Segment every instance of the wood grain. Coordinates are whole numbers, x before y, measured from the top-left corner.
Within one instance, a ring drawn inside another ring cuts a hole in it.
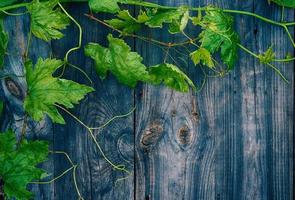
[[[103,129],[95,132],[96,138],[109,159],[117,164],[124,164],[132,172],[129,178],[115,184],[116,180],[127,175],[116,171],[104,160],[86,130],[68,115],[63,113],[67,123],[65,126],[53,125],[47,118],[40,123],[34,123],[29,118],[28,138],[40,138],[49,140],[52,144],[52,150],[66,151],[77,165],[77,184],[83,197],[88,200],[127,200],[131,199],[146,200],[204,200],[275,199],[290,200],[294,198],[294,63],[276,65],[288,79],[291,84],[285,84],[275,72],[247,54],[241,51],[233,73],[223,78],[210,78],[202,91],[196,94],[192,92],[185,94],[173,91],[163,86],[155,86],[140,84],[134,91],[118,83],[111,74],[106,80],[100,80],[96,74],[91,59],[85,57],[82,49],[70,55],[70,62],[82,68],[94,82],[95,91],[86,98],[74,109],[70,111],[90,126],[100,126],[115,115],[127,113],[132,107],[137,106],[136,113],[126,118],[117,120]],[[284,58],[288,52],[294,56],[294,50],[288,40],[287,36],[280,27],[273,26],[248,16],[235,15],[235,27],[240,35],[242,44],[258,53],[264,52],[272,44],[277,57]],[[1,120],[1,131],[11,127],[19,134],[23,124],[23,100],[26,94],[26,83],[24,77],[9,76],[1,81],[0,96],[5,102],[4,116]],[[29,31],[29,16],[7,17],[4,24],[10,39],[4,74],[23,75],[24,56],[27,46],[27,39]],[[280,21],[281,9],[274,5],[269,6],[266,1],[250,0],[246,1],[236,0],[150,0],[165,5],[190,5],[196,7],[211,4],[224,8],[244,10],[256,13]],[[65,37],[61,40],[46,43],[34,38],[29,53],[30,58],[34,61],[40,56],[45,58],[51,56],[62,59],[67,50],[78,43],[78,30],[73,23],[65,32]],[[83,14],[89,12],[86,3],[65,4],[66,9],[83,27],[83,46],[89,42],[98,42],[103,45],[107,45],[105,38],[110,30],[86,18]],[[77,199],[72,174],[68,174],[51,185],[30,185],[31,190],[36,194],[35,199]],[[199,86],[204,77],[200,68],[193,66],[186,50],[181,48],[168,50],[171,56],[166,58],[167,62],[176,63]],[[154,65],[163,62],[167,53],[157,46],[138,40],[129,39],[128,43],[143,56],[146,65]],[[52,172],[52,176],[58,175],[70,166],[62,155],[54,155],[42,166]],[[164,30],[153,30],[145,29],[140,34],[166,41],[182,41],[186,39],[179,35],[171,36]],[[85,84],[90,84],[85,77],[73,68],[67,67],[64,77]],[[189,26],[186,32],[193,37],[199,34],[200,29]],[[294,11],[286,10],[285,17],[287,21],[295,21]],[[109,15],[97,15],[103,20]],[[290,28],[293,35],[295,28]]]
[[[9,76],[2,80],[1,89],[4,95],[5,107],[2,122],[2,131],[12,128],[19,137],[24,123],[25,116],[23,106],[23,101],[25,97],[27,85],[24,76],[24,65],[25,57],[24,57],[27,47],[27,41],[29,33],[29,16],[22,16],[20,17],[7,17],[4,22],[4,26],[9,35],[9,43],[7,51],[8,55],[5,59],[4,75],[5,73]],[[27,120],[26,136],[30,139],[44,139],[52,142],[53,138],[52,124],[50,120],[47,118],[39,123],[34,122],[30,119]],[[30,48],[29,57],[36,63],[36,58],[40,56],[45,58],[49,56],[51,49],[50,45],[33,38],[31,45],[35,48]],[[46,199],[53,199],[53,185],[30,185],[30,188],[37,198]],[[52,156],[48,161],[40,166],[48,171],[49,173],[53,172],[54,166]],[[24,12],[21,9],[16,12]]]
[[[292,84],[285,84],[274,72],[241,51],[239,60],[234,71],[228,76],[222,79],[210,79],[203,90],[197,95],[176,93],[166,88],[162,88],[145,85],[137,91],[137,103],[140,107],[136,114],[136,199],[292,199],[293,161],[292,157],[293,153],[293,110],[294,94],[293,87],[294,63],[279,65]],[[241,16],[235,16],[237,22],[236,27],[240,34],[243,44],[259,53],[265,51],[268,45],[274,44],[278,57],[285,57],[286,53],[294,51],[281,28],[271,26],[253,18]],[[273,6],[269,6],[263,1],[249,1],[245,2],[235,1],[154,1],[167,5],[175,5],[188,4],[194,6],[212,4],[225,8],[245,10],[257,13],[278,20],[280,16],[280,8]],[[157,64],[166,55],[154,47],[139,41],[135,44],[143,55],[147,64]],[[142,140],[151,134],[150,130],[154,123],[160,123],[162,127],[161,136],[155,136],[150,142],[150,149],[142,145]],[[147,32],[147,36],[151,36],[168,40],[168,35],[163,32]],[[190,76],[197,82],[201,75],[199,70],[188,70]],[[285,15],[290,21],[294,20],[294,11],[288,10]],[[188,33],[196,35],[198,31],[191,28]],[[186,66],[180,65],[183,69],[193,68],[192,64]],[[194,120],[192,113],[197,113],[199,120]],[[182,60],[188,60],[183,56]]]
[[[126,179],[115,184],[116,180],[126,176],[126,174],[115,171],[103,158],[87,131],[70,117],[65,114],[67,125],[65,126],[54,125],[54,149],[68,152],[70,155],[79,166],[77,172],[78,182],[82,195],[86,199],[97,199],[101,200],[116,199],[128,200],[133,198],[133,139],[133,115],[126,118],[117,120],[109,126],[101,130],[95,132],[96,137],[104,152],[109,159],[116,164],[124,164],[132,174]],[[89,74],[94,83],[95,92],[91,94],[85,99],[72,112],[88,125],[92,127],[100,126],[110,119],[115,115],[128,113],[133,107],[133,91],[126,87],[119,84],[113,77],[109,77],[107,80],[101,81],[95,72],[92,60],[85,56],[82,49],[70,55],[70,62],[75,65],[79,66]],[[68,5],[66,8],[83,27],[83,46],[89,42],[98,42],[107,46],[105,39],[109,30],[95,22],[89,20],[84,14],[89,12],[86,5],[78,4],[73,5]],[[65,30],[65,37],[61,40],[52,42],[53,56],[62,58],[65,54],[67,50],[78,42],[78,32],[77,27],[73,26]],[[55,184],[55,199],[76,199],[77,195],[72,181],[72,177],[70,175]],[[89,85],[89,83],[85,77],[72,68],[68,68],[64,77]],[[55,159],[56,172],[61,171],[67,167],[64,163],[64,158],[60,157]],[[100,14],[100,18],[105,17]]]

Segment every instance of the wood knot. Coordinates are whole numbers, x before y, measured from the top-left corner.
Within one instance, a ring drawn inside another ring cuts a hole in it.
[[[14,79],[9,78],[5,78],[5,85],[7,89],[12,95],[21,100],[25,99],[24,98],[24,95],[21,88],[18,83],[13,80]]]
[[[200,116],[198,112],[192,112],[192,116],[195,121],[198,122],[200,118]]]
[[[191,132],[189,128],[189,127],[185,125],[184,127],[183,125],[183,127],[179,129],[177,136],[178,140],[179,140],[180,144],[185,145],[189,144],[190,142],[191,144],[192,136]]]
[[[151,124],[151,126],[147,129],[145,131],[143,135],[142,134],[141,142],[143,146],[147,148],[147,147],[155,145],[161,137],[163,133],[164,130],[163,125],[158,122]]]
[[[172,110],[171,113],[171,117],[176,117],[177,113],[177,111],[176,110]]]

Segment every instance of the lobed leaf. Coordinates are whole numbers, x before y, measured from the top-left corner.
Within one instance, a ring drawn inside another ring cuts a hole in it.
[[[85,54],[95,60],[96,71],[103,80],[106,76],[108,71],[109,71],[122,83],[130,87],[135,87],[138,81],[147,81],[149,77],[145,65],[142,64],[142,60],[143,60],[141,56],[135,52],[131,52],[130,48],[123,40],[115,38],[110,34],[107,38],[109,42],[109,47],[107,48],[101,46],[101,45],[94,43],[89,43],[85,48]]]
[[[68,17],[58,9],[57,8],[55,9],[56,6],[58,2],[58,0],[51,0],[45,1],[33,0],[32,2],[27,8],[31,16],[31,30],[34,35],[39,38],[46,41],[50,41],[52,39],[59,39],[63,37],[64,35],[60,31],[64,29],[69,25],[70,21]]]
[[[32,193],[27,190],[27,185],[32,181],[41,179],[45,171],[37,167],[36,166],[46,160],[48,156],[48,143],[44,141],[30,141],[24,140],[19,144],[18,144],[14,133],[10,130],[0,134],[0,176],[4,183],[4,190],[5,196],[9,199],[15,199],[24,200],[32,198]]]
[[[135,87],[138,81],[141,81],[158,85],[158,84],[163,83],[169,87],[182,92],[187,92],[189,89],[189,87],[196,88],[192,82],[180,69],[173,65],[169,64],[163,64],[155,66],[148,68],[142,63],[142,57],[138,54],[136,52],[132,52],[130,47],[121,39],[114,38],[112,35],[108,35],[109,47],[107,48],[95,43],[89,43],[85,48],[85,55],[91,57],[95,62],[95,68],[97,72],[101,79],[106,78],[108,71],[112,73],[118,80],[120,82],[130,87]]]
[[[239,40],[238,34],[234,31],[233,26],[233,18],[229,15],[225,13],[221,10],[207,8],[206,14],[203,18],[201,24],[203,30],[199,35],[201,47],[206,49],[212,54],[216,53],[216,52],[220,51],[221,60],[227,65],[228,70],[231,70],[234,66],[235,62],[237,58],[237,52]]]
[[[190,87],[192,87],[195,91],[196,89],[194,83],[190,80],[186,74],[182,72],[179,68],[174,65],[166,63],[163,63],[149,68],[149,71],[151,82],[152,83],[157,85],[163,83],[167,86],[178,91],[184,92],[188,92]]]
[[[131,16],[128,10],[119,11],[115,18],[110,20],[105,20],[108,24],[117,29],[125,33],[131,33],[139,31],[143,24],[151,28],[162,28],[164,24],[169,24],[169,32],[173,34],[178,33],[184,30],[187,25],[189,18],[189,14],[188,9],[184,7],[180,7],[180,8],[176,10],[150,9],[146,9],[144,12],[142,9],[136,19],[132,16]]]
[[[85,85],[79,84],[73,81],[64,79],[56,78],[51,75],[64,64],[63,61],[54,59],[48,59],[44,60],[39,58],[35,66],[30,62],[25,63],[26,74],[26,78],[28,87],[27,95],[24,102],[24,107],[26,111],[35,121],[39,121],[43,119],[44,115],[47,114],[53,121],[57,123],[64,124],[65,122],[63,118],[58,111],[55,104],[58,104],[66,107],[67,108],[73,108],[74,104],[78,104],[80,100],[84,98],[84,96],[90,92],[94,91],[94,89]]]
[[[197,65],[201,62],[205,65],[209,67],[209,68],[213,68],[214,67],[214,63],[210,53],[207,49],[203,48],[199,48],[199,49],[195,51],[190,54],[191,58],[195,65]]]
[[[135,19],[135,18],[131,16],[128,10],[122,10],[124,11],[119,11],[117,15],[117,18],[109,20],[105,20],[108,24],[115,28],[119,30],[121,30],[125,33],[132,33],[137,31],[140,30],[141,26],[141,19],[140,21],[141,15],[139,15],[139,19]]]
[[[164,23],[171,23],[174,21],[179,20],[184,13],[184,9],[180,8],[176,10],[172,10],[154,9],[148,9],[147,12],[148,19],[145,23],[148,27],[153,28],[162,28]]]

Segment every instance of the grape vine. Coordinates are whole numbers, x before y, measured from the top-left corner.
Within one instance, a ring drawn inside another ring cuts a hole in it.
[[[133,88],[140,82],[156,85],[162,84],[172,89],[180,92],[199,91],[203,88],[207,77],[223,77],[232,71],[238,58],[238,51],[240,50],[259,60],[263,64],[273,70],[288,84],[287,79],[275,65],[278,63],[295,61],[294,57],[287,55],[283,58],[277,58],[273,48],[269,47],[265,52],[261,54],[254,52],[244,45],[238,34],[234,29],[234,15],[244,15],[256,18],[272,25],[280,27],[286,32],[291,44],[295,49],[295,42],[289,28],[295,26],[295,22],[285,22],[283,14],[281,21],[275,21],[251,12],[237,10],[223,9],[210,5],[203,7],[180,6],[176,7],[161,5],[146,1],[136,0],[36,0],[21,2],[14,0],[5,0],[0,2],[0,10],[4,15],[19,16],[28,14],[30,18],[30,31],[28,37],[28,43],[24,58],[24,75],[27,85],[27,93],[23,105],[25,116],[21,137],[17,139],[13,131],[7,130],[0,134],[0,198],[13,199],[32,199],[32,193],[26,188],[30,184],[50,184],[72,171],[75,188],[79,199],[83,199],[76,178],[76,172],[78,165],[74,163],[67,153],[62,151],[49,150],[49,144],[45,141],[27,141],[26,136],[26,125],[27,117],[39,123],[47,115],[53,123],[66,124],[65,120],[59,111],[66,113],[79,124],[84,127],[102,156],[113,169],[123,172],[127,175],[117,181],[127,178],[131,174],[124,165],[113,163],[105,154],[94,134],[94,130],[100,130],[118,118],[126,117],[133,113],[135,108],[128,113],[114,117],[101,126],[91,128],[68,110],[74,107],[87,95],[96,90],[92,87],[93,82],[85,71],[70,62],[69,55],[75,51],[83,49],[86,56],[92,59],[94,63],[94,68],[100,78],[105,79],[109,73],[113,74],[119,82]],[[78,27],[79,33],[78,44],[68,50],[62,60],[51,58],[44,59],[40,58],[35,62],[28,57],[32,36],[47,42],[64,38],[62,31],[68,27],[71,22]],[[108,47],[92,42],[82,47],[83,30],[78,21],[67,12],[64,3],[89,2],[89,12],[84,16],[105,26],[115,32],[118,36],[111,34],[107,35]],[[155,45],[163,50],[165,54],[163,61],[152,66],[146,66],[140,54],[134,51],[124,40],[129,37],[138,39]],[[174,58],[170,55],[171,51],[189,56],[194,67],[200,67],[205,76],[203,83],[199,87],[181,70]],[[48,180],[48,173],[36,166],[47,160],[49,153],[53,154],[64,155],[71,166],[55,178]],[[184,39],[180,42],[165,42],[141,35],[139,30],[146,29],[167,29],[169,33],[182,35]],[[8,54],[9,36],[1,24],[0,29],[0,71],[5,65],[4,58]],[[85,85],[63,78],[64,73],[68,66],[77,70],[88,80],[91,86]],[[275,3],[282,7],[295,8],[295,0],[269,0],[269,3]],[[201,31],[198,36],[190,36],[186,30],[188,26],[199,27]],[[95,13],[110,13],[114,16],[107,20],[98,19]],[[138,12],[133,16],[128,9],[122,9],[122,5],[136,6]],[[19,8],[25,8],[25,13],[13,13]],[[0,114],[5,105],[3,101],[0,101]],[[52,75],[60,68],[61,73],[56,76]],[[2,79],[16,75],[4,75]],[[172,63],[167,62],[169,56]]]

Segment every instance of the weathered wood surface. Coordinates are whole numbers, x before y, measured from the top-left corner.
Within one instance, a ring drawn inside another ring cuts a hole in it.
[[[85,129],[64,113],[67,122],[65,126],[52,125],[48,119],[38,125],[30,121],[29,138],[46,138],[53,143],[52,149],[68,152],[75,163],[79,164],[77,175],[77,182],[83,197],[87,199],[116,199],[161,200],[182,199],[187,200],[210,199],[293,199],[294,185],[294,129],[294,63],[278,65],[290,81],[287,85],[271,70],[241,51],[239,60],[234,71],[225,78],[209,79],[203,90],[197,94],[192,93],[186,94],[178,93],[166,88],[140,84],[134,91],[120,84],[111,76],[106,80],[100,81],[95,73],[91,60],[85,57],[82,50],[70,55],[70,62],[84,68],[95,83],[96,92],[88,96],[81,104],[71,111],[87,124],[94,126],[102,124],[114,115],[125,113],[136,105],[137,109],[133,116],[118,120],[95,134],[108,157],[116,163],[123,163],[134,173],[129,178],[114,185],[116,179],[121,178],[124,174],[116,172],[104,161]],[[268,46],[273,45],[279,58],[294,52],[283,30],[250,17],[236,15],[236,28],[240,34],[243,44],[257,52],[264,52]],[[22,57],[26,49],[26,43],[29,30],[29,18],[25,17],[8,17],[5,21],[5,27],[11,37],[5,68],[9,74],[23,75],[23,61]],[[2,120],[2,129],[12,126],[19,133],[23,116],[22,102],[26,89],[24,77],[13,77],[2,80],[1,95],[6,101],[5,116]],[[196,0],[152,0],[165,5],[178,5],[187,4],[194,6],[213,4],[221,7],[251,11],[279,21],[281,12],[278,7],[268,5],[266,1],[259,0],[220,0],[216,1]],[[34,39],[29,53],[34,61],[38,56],[47,57],[51,55],[62,59],[67,49],[77,44],[78,30],[74,25],[66,30],[64,39],[47,44]],[[36,194],[35,199],[77,199],[71,173],[50,185],[35,185],[31,187]],[[67,10],[83,25],[84,30],[83,45],[91,41],[105,44],[105,37],[109,30],[82,15],[88,11],[86,4],[66,5]],[[162,62],[164,55],[162,50],[155,46],[141,41],[129,41],[134,44],[134,48],[143,55],[145,64],[150,65]],[[189,62],[187,55],[176,61],[196,83],[200,83],[203,78],[200,71]],[[69,166],[64,157],[55,155],[44,166],[56,176]],[[143,34],[168,41],[184,39],[176,36],[170,38],[165,31],[153,31],[147,30]],[[73,69],[68,68],[65,77],[87,84],[87,80]],[[287,10],[285,16],[288,21],[294,20],[294,11]],[[189,27],[188,34],[194,36],[198,34],[198,30]],[[172,56],[178,56],[171,50]]]

